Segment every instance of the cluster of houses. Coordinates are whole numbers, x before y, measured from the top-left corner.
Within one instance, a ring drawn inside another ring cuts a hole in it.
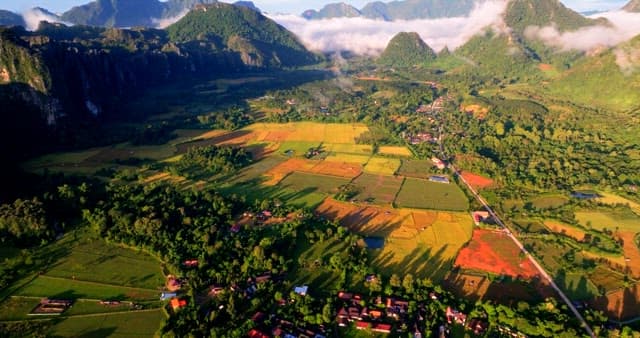
[[[440,170],[444,170],[447,166],[445,162],[442,160],[436,157],[432,157],[431,160],[434,165],[435,166]]]
[[[258,312],[252,317],[252,321],[259,327],[251,329],[248,333],[247,336],[251,338],[269,338],[273,337],[292,338],[326,338],[325,330],[323,326],[319,326],[315,328],[304,328],[298,327],[291,322],[286,320],[280,319],[272,315],[270,319],[264,312]]]
[[[416,145],[424,143],[435,143],[439,140],[435,137],[434,137],[432,133],[426,132],[418,132],[420,133],[413,134],[409,134],[405,136],[406,140],[412,145]]]

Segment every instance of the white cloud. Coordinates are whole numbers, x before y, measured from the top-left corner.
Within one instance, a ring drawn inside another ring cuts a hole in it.
[[[562,51],[567,51],[574,50],[587,52],[598,48],[615,46],[632,38],[640,34],[640,14],[621,11],[616,11],[599,14],[593,17],[605,17],[610,23],[610,25],[604,24],[582,28],[576,31],[564,32],[560,32],[555,26],[540,27],[534,26],[528,27],[525,31],[525,35],[529,38],[542,40],[547,44],[557,48]]]
[[[45,21],[52,23],[63,23],[67,25],[71,25],[64,22],[57,17],[46,13],[41,10],[36,8],[31,9],[27,10],[22,13],[23,20],[25,21],[27,30],[33,31],[37,30],[40,22]]]
[[[152,19],[152,23],[158,28],[163,29],[173,24],[181,19],[189,13],[189,9],[185,9],[177,15],[173,17],[158,19],[154,18]]]
[[[340,18],[308,21],[298,16],[290,15],[275,15],[270,17],[296,34],[310,50],[326,52],[347,51],[362,55],[377,55],[385,48],[393,36],[400,32],[417,32],[427,44],[438,51],[447,46],[451,49],[459,47],[488,26],[503,27],[502,16],[506,8],[507,0],[493,0],[481,3],[468,17],[446,18],[388,22],[362,18]]]

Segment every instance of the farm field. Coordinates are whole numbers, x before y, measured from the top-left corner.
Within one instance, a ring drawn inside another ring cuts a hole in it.
[[[374,175],[370,174],[364,173],[358,177],[352,182],[360,189],[360,193],[353,198],[359,201],[365,201],[377,204],[385,204],[390,205],[394,200],[403,182],[403,178],[391,176]]]
[[[538,281],[522,281],[507,279],[491,279],[487,274],[464,272],[453,272],[447,276],[444,284],[458,296],[473,301],[481,300],[488,301],[493,301],[509,305],[513,305],[520,300],[531,302],[541,301],[546,297],[554,295],[554,291],[549,287]],[[505,294],[511,295],[505,298]]]
[[[350,180],[342,178],[324,175],[317,175],[298,172],[294,172],[285,177],[278,185],[283,188],[295,191],[305,191],[326,194],[332,194],[337,192],[338,187],[339,187],[350,182]]]
[[[426,160],[403,159],[400,167],[398,171],[398,174],[403,176],[417,178],[423,178],[425,179],[438,172],[437,168],[433,164],[430,160]]]
[[[604,289],[607,293],[621,289],[625,288],[624,275],[618,272],[612,270],[604,266],[600,265],[589,276],[590,281],[598,287]]]
[[[277,124],[275,123],[257,123],[242,129],[257,134],[256,141],[297,141],[348,144],[354,144],[357,137],[369,130],[367,126],[363,124],[327,124],[311,122],[298,122],[294,123]]]
[[[518,278],[530,279],[534,277],[538,276],[538,272],[529,259],[521,253],[519,249],[511,239],[503,233],[489,230],[476,229],[473,233],[473,238],[466,247],[461,250],[455,261],[455,266],[465,269],[481,271]]]
[[[280,163],[273,167],[269,170],[264,173],[269,179],[263,183],[268,186],[277,184],[281,181],[288,175],[296,171],[309,171],[318,164],[318,162],[304,159],[296,158],[292,158]]]
[[[368,173],[382,175],[394,175],[397,171],[401,164],[400,160],[391,158],[378,157],[374,157],[370,158],[363,170]]]
[[[544,224],[550,231],[568,236],[578,241],[582,241],[585,237],[586,233],[585,231],[574,226],[568,225],[558,221],[546,220]]]
[[[616,235],[623,240],[623,250],[625,259],[625,263],[626,267],[630,269],[632,275],[636,278],[640,278],[640,250],[635,242],[635,236],[637,232],[627,231],[621,231]]]
[[[70,317],[64,319],[53,327],[51,333],[54,337],[59,336],[70,337],[68,336],[83,337],[153,337],[165,316],[160,308],[154,310],[112,314],[98,314]]]
[[[640,216],[635,215],[631,210],[626,211],[579,211],[575,213],[576,217],[580,224],[588,228],[591,227],[599,231],[606,229],[613,231],[617,229],[621,231],[640,232]]]
[[[461,175],[467,183],[468,182],[475,189],[486,189],[494,186],[495,184],[494,180],[483,176],[466,171],[462,171]]]
[[[601,203],[613,205],[618,204],[628,205],[634,213],[640,216],[640,203],[631,200],[611,193],[602,192],[599,194],[603,197],[597,199],[597,201]]]
[[[351,163],[360,165],[364,165],[370,160],[370,155],[355,154],[343,153],[333,153],[326,157],[325,161],[334,162],[340,162]]]
[[[373,151],[373,147],[371,145],[350,143],[346,144],[331,143],[329,144],[322,144],[322,150],[324,150],[333,153],[341,153],[354,154],[367,155],[371,155]]]
[[[82,281],[70,279],[45,276],[39,276],[30,283],[17,291],[15,295],[19,296],[36,297],[59,299],[84,299],[107,300],[132,300],[141,301],[158,299],[159,290],[136,288],[132,288],[106,284]]]
[[[327,199],[315,210],[318,214],[328,218],[341,220],[342,224],[361,235],[386,238],[383,248],[370,251],[371,256],[374,266],[378,266],[386,275],[411,273],[421,278],[428,277],[435,281],[441,281],[452,267],[455,258],[458,252],[471,237],[473,223],[470,216],[465,213],[459,213],[402,209],[394,209],[370,206],[363,206]]]
[[[632,319],[640,316],[640,307],[638,301],[640,298],[640,286],[636,284],[630,287],[606,294],[605,296],[601,296],[590,302],[596,309],[602,309],[606,315],[613,319],[622,320]]]
[[[411,178],[407,178],[404,182],[395,202],[400,207],[440,210],[461,211],[469,210],[469,203],[467,198],[457,185],[453,184],[447,184],[431,182],[426,180]]]
[[[411,151],[406,147],[398,146],[380,146],[378,149],[378,153],[382,155],[396,156],[403,157],[412,157],[413,155]]]

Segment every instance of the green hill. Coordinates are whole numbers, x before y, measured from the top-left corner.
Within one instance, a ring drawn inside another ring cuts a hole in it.
[[[249,63],[259,66],[293,66],[312,63],[316,60],[316,56],[307,51],[294,35],[278,24],[252,9],[219,3],[192,11],[182,19],[166,28],[171,41],[178,43],[190,41],[210,41],[220,43],[225,47],[240,54],[244,60],[251,61],[244,63]]]
[[[554,24],[560,32],[577,30],[579,28],[596,24],[596,20],[589,19],[574,11],[565,7],[559,0],[512,0],[508,5],[505,15],[505,23],[518,34],[522,34],[527,27],[534,26],[544,27]]]
[[[360,16],[373,19],[379,19],[388,21],[401,20],[407,20],[431,18],[455,17],[468,15],[476,4],[477,0],[459,0],[455,1],[447,0],[402,0],[387,2],[376,1],[367,4],[360,10],[344,3],[336,3],[327,5],[321,11],[311,10],[306,11],[301,15],[308,19],[322,19],[338,17],[355,17]]]
[[[386,48],[377,61],[379,63],[385,65],[399,67],[408,67],[426,63],[435,59],[437,56],[434,50],[425,43],[421,38],[418,33],[412,32],[410,33],[404,32],[399,33],[391,39]]]
[[[640,12],[640,0],[631,0],[630,2],[626,4],[623,8],[623,10],[630,12]]]

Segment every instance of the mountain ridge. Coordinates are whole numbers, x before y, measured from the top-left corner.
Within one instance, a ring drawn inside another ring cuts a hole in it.
[[[468,15],[477,3],[485,0],[460,0],[456,1],[440,0],[403,0],[399,1],[384,2],[378,1],[368,3],[360,10],[352,6],[342,3],[336,3],[328,4],[318,11],[311,9],[302,13],[302,16],[310,20],[343,17],[363,17],[371,19],[390,21],[449,17],[464,16]]]
[[[409,67],[422,64],[436,59],[437,55],[435,51],[426,43],[422,39],[418,33],[414,32],[400,32],[392,38],[383,52],[378,59],[376,63],[394,67]]]

